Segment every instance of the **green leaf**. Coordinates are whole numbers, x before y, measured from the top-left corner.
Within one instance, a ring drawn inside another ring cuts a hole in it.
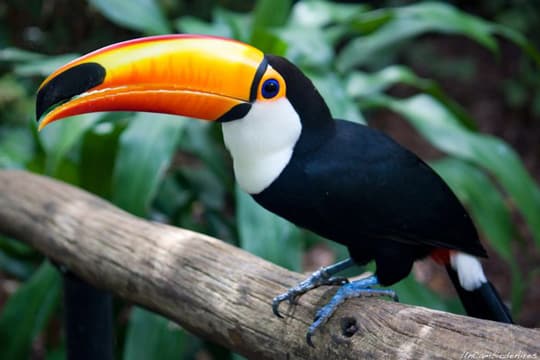
[[[321,28],[333,23],[342,23],[350,21],[368,9],[367,5],[359,4],[345,4],[323,1],[305,1],[296,3],[293,9],[290,21],[291,23],[307,27]]]
[[[229,37],[233,37],[232,31],[228,25],[223,23],[218,23],[214,22],[210,23],[204,21],[198,18],[190,16],[185,16],[180,18],[175,21],[175,28],[183,33],[200,34],[215,36]]]
[[[363,65],[381,53],[397,46],[407,40],[424,33],[433,32],[462,35],[471,38],[492,51],[497,51],[498,47],[493,34],[493,29],[490,23],[480,18],[464,13],[450,5],[442,3],[423,2],[418,4],[381,10],[376,10],[378,14],[382,12],[390,19],[382,22],[382,26],[370,34],[352,40],[339,54],[337,60],[338,68],[345,73],[353,67]],[[351,24],[351,31],[356,27],[362,27],[364,21],[373,21],[373,13],[369,12],[360,15],[354,20],[357,24]]]
[[[90,3],[94,6],[107,18],[114,23],[122,27],[148,34],[162,34],[169,33],[171,29],[166,19],[163,14],[158,1],[154,0],[134,0],[130,1],[120,0],[90,0]]]
[[[50,74],[60,67],[72,60],[80,56],[76,54],[62,54],[64,55],[53,56],[49,56],[45,58],[30,61],[16,65],[14,69],[14,73],[20,76],[40,76],[44,77]]]
[[[522,50],[530,56],[538,64],[540,64],[540,53],[533,43],[527,40],[527,39],[523,34],[508,27],[498,24],[491,24],[494,33],[506,38],[522,48]]]
[[[47,126],[40,134],[41,143],[47,155],[45,170],[46,174],[53,175],[56,173],[61,162],[69,151],[73,148],[90,128],[102,119],[103,113],[91,113],[83,115],[76,116],[64,121],[55,122]]]
[[[294,25],[289,26],[275,31],[286,44],[286,57],[297,65],[303,68],[318,68],[327,70],[331,65],[334,55],[334,50],[321,29]]]
[[[4,251],[7,254],[13,257],[23,259],[33,258],[37,252],[33,248],[26,244],[16,240],[6,237],[0,236],[0,250]]]
[[[66,349],[65,344],[62,344],[61,346],[52,350],[48,350],[46,356],[45,360],[65,360],[67,357]]]
[[[226,33],[220,35],[225,37],[228,32],[231,33],[230,37],[248,43],[252,32],[253,24],[251,13],[237,13],[220,7],[216,7],[213,12],[213,24],[217,26],[224,27],[228,29]]]
[[[237,188],[236,192],[237,214],[237,224],[240,242],[240,246],[244,249],[254,254],[272,262],[290,269],[297,271],[301,269],[302,245],[301,232],[296,226],[266,210],[255,202],[249,195]]]
[[[152,313],[139,307],[135,307],[132,312],[129,321],[127,332],[123,360],[136,360],[157,359],[169,360],[183,359],[182,355],[186,348],[184,332],[178,326],[162,316]]]
[[[22,260],[14,258],[10,256],[1,250],[0,251],[0,270],[5,273],[15,277],[20,280],[24,280],[28,279],[35,270],[34,264],[27,261]]]
[[[225,149],[222,143],[221,129],[210,122],[196,121],[188,121],[185,127],[185,131],[178,146],[179,150],[192,154],[203,161],[205,167],[211,170],[217,178],[231,190],[233,187],[234,181],[230,166],[230,155]]]
[[[427,95],[419,95],[403,100],[398,100],[387,97],[378,97],[379,105],[385,106],[405,117],[424,137],[440,150],[462,159],[469,161],[491,173],[504,188],[526,220],[536,242],[540,246],[540,189],[526,169],[514,150],[503,141],[492,136],[478,134],[465,129],[451,112],[432,97]]]
[[[252,31],[249,43],[267,53],[284,56],[288,44],[270,29],[284,25],[288,17],[291,5],[291,0],[259,0],[256,4],[253,14]]]
[[[34,157],[35,145],[31,134],[27,129],[18,127],[14,128],[4,127],[0,127],[0,168],[24,168],[27,163]]]
[[[347,93],[351,96],[358,99],[361,105],[364,103],[368,105],[372,96],[379,96],[380,94],[396,84],[404,84],[412,86],[427,94],[431,95],[447,107],[467,128],[476,129],[476,125],[474,121],[461,106],[449,97],[440,87],[437,83],[431,80],[418,77],[412,70],[407,67],[398,65],[392,65],[372,74],[356,71],[347,77],[346,82]]]
[[[87,131],[82,141],[80,159],[78,168],[79,174],[79,186],[89,191],[106,199],[111,199],[112,183],[112,176],[118,145],[119,137],[124,127],[112,122],[102,122],[94,127],[89,131]]]
[[[174,154],[177,141],[184,127],[186,118],[161,114],[137,113],[121,136],[113,174],[112,199],[115,204],[128,211],[140,216],[146,215],[151,202],[155,195],[159,184]]]
[[[9,47],[0,50],[0,61],[11,62],[24,62],[36,60],[40,60],[46,57],[46,56],[42,54],[21,49],[13,47]]]
[[[221,178],[220,178],[207,167],[191,167],[193,168],[180,169],[179,172],[187,183],[191,193],[197,194],[198,197],[202,204],[211,209],[218,210],[223,209],[225,205],[225,189]]]
[[[252,35],[250,43],[265,53],[269,53],[275,55],[284,56],[287,50],[287,43],[278,36],[273,33],[273,32],[263,28],[255,28],[252,33]]]
[[[6,237],[0,236],[0,269],[6,273],[16,277],[21,280],[27,280],[34,272],[37,266],[36,261],[42,259],[42,256],[37,253],[38,252],[26,244]]]
[[[26,91],[18,78],[14,76],[7,75],[0,78],[0,108],[4,112],[4,107],[9,105],[25,97],[26,95]]]
[[[291,0],[257,0],[253,15],[253,29],[260,28],[276,27],[284,25],[288,17],[291,6]]]
[[[43,329],[46,325],[51,315],[59,305],[61,285],[61,280],[59,275],[55,268],[45,261],[28,282],[22,286],[9,298],[4,306],[0,315],[0,347],[2,350],[2,359],[8,360],[12,359],[16,360],[28,358],[32,341]]]
[[[448,159],[438,161],[431,164],[434,169],[442,176],[458,197],[467,207],[470,211],[473,219],[478,226],[480,231],[484,233],[492,246],[503,259],[510,261],[513,255],[511,245],[511,241],[516,234],[516,231],[512,222],[510,213],[505,203],[505,200],[496,187],[486,174],[477,168],[468,163],[457,159],[447,158]]]

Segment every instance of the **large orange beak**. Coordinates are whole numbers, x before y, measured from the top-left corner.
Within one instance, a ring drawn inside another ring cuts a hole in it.
[[[227,121],[244,116],[251,107],[250,103],[255,100],[258,84],[267,67],[263,52],[248,45],[232,40],[206,36],[180,35],[166,35],[133,40],[108,46],[81,57],[58,69],[43,82],[38,91],[36,109],[40,129],[56,120],[78,114],[103,111],[142,111],[174,114],[214,121]]]

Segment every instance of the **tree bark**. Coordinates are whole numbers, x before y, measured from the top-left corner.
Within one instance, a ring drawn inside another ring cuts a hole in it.
[[[216,342],[249,358],[264,359],[344,359],[389,358],[411,359],[430,358],[453,359],[493,358],[512,355],[530,359],[540,358],[540,331],[471,318],[372,298],[353,299],[346,302],[314,337],[315,349],[306,344],[305,335],[316,310],[328,300],[336,287],[315,290],[301,297],[297,306],[281,305],[285,318],[279,319],[273,315],[270,304],[273,297],[303,279],[303,275],[286,270],[230,245],[202,234],[147,221],[133,216],[94,196],[72,186],[44,177],[20,171],[0,171],[0,232],[27,243],[97,287],[105,289],[124,299],[160,313],[201,337]]]

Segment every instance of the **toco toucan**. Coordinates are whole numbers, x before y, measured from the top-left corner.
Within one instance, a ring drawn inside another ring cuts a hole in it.
[[[344,245],[348,248],[351,258],[317,271],[304,281],[275,298],[272,305],[274,313],[279,316],[278,305],[285,300],[292,302],[303,293],[322,285],[337,284],[341,286],[330,302],[319,310],[306,335],[309,344],[316,329],[324,323],[346,298],[364,295],[386,295],[397,298],[392,290],[372,287],[392,285],[407,276],[416,260],[431,256],[446,267],[468,314],[476,317],[511,323],[511,316],[494,288],[486,278],[478,258],[487,255],[479,241],[476,229],[467,212],[443,180],[418,157],[381,132],[363,125],[333,118],[325,102],[310,80],[295,66],[284,58],[266,54],[244,43],[222,38],[194,35],[167,35],[137,39],[108,46],[81,57],[58,69],[45,80],[38,90],[36,109],[40,129],[51,122],[68,116],[91,112],[120,110],[157,112],[182,115],[221,123],[225,144],[232,156],[235,177],[240,187],[265,208],[301,227]],[[374,275],[351,282],[335,275],[354,264],[363,265],[373,260],[377,263]]]

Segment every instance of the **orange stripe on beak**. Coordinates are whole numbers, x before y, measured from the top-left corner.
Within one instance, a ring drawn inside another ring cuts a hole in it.
[[[51,122],[65,117],[84,113],[102,111],[142,111],[166,113],[188,116],[206,120],[219,120],[237,106],[247,105],[251,100],[253,83],[258,81],[261,64],[265,64],[263,52],[240,42],[219,38],[203,36],[169,35],[139,39],[113,45],[96,51],[67,64],[56,71],[44,81],[39,90],[37,108],[38,118],[42,116],[40,129]]]

